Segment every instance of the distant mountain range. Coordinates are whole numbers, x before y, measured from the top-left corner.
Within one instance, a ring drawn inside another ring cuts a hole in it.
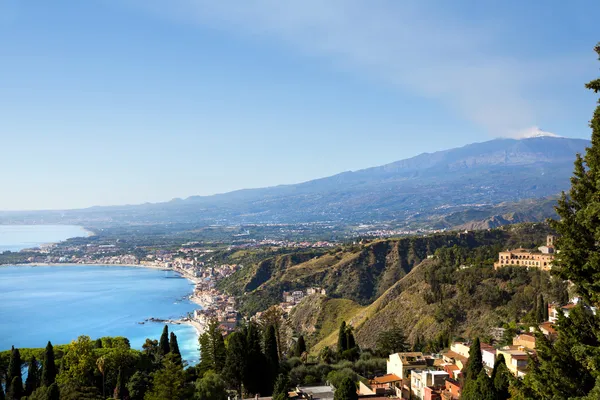
[[[506,204],[520,202],[526,199],[543,198],[555,195],[568,188],[576,153],[583,153],[589,144],[588,140],[543,136],[524,139],[498,139],[444,151],[424,154],[377,167],[343,173],[298,184],[255,189],[248,189],[210,196],[195,196],[163,203],[107,207],[98,207],[76,210],[17,213],[0,213],[2,223],[18,222],[53,223],[75,222],[88,224],[159,223],[187,222],[217,224],[274,223],[292,223],[330,221],[350,224],[390,221],[401,223],[434,224],[453,215],[464,224],[469,222],[456,216],[467,210],[491,210],[503,202],[503,214],[519,211],[507,208]]]

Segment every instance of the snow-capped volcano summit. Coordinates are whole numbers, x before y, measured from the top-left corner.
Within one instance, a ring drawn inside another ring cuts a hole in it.
[[[538,127],[536,126],[537,127],[532,127],[528,129],[521,131],[517,136],[518,139],[534,138],[543,137],[561,137],[558,135],[550,132],[544,131]]]

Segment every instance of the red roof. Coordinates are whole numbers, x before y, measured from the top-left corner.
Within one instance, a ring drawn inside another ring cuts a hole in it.
[[[394,382],[401,381],[401,378],[397,376],[394,374],[385,374],[387,375],[380,376],[373,378],[373,382],[381,384]]]

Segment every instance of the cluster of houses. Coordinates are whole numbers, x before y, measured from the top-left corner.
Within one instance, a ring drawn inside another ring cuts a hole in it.
[[[306,296],[318,294],[322,295],[326,295],[326,290],[322,288],[318,287],[312,287],[304,290],[286,291],[282,292],[283,301],[279,305],[285,312],[289,312],[295,306]]]
[[[364,382],[359,382],[359,394],[366,396],[378,395],[406,399],[435,400],[455,400],[460,399],[461,391],[461,375],[468,362],[471,342],[453,342],[448,350],[438,354],[425,354],[421,352],[409,352],[392,354],[388,357],[386,374]],[[484,343],[480,345],[483,364],[486,370],[490,375],[497,358],[501,355],[505,358],[507,369],[516,377],[521,378],[527,375],[528,361],[536,358],[536,337],[533,332],[535,328],[530,328],[530,332],[522,332],[515,335],[511,345],[497,347]],[[538,325],[541,332],[551,340],[555,339],[557,333],[555,327],[560,311],[568,318],[569,313],[582,299],[574,297],[568,305],[548,304],[549,320]],[[597,312],[593,307],[587,307],[592,313]]]

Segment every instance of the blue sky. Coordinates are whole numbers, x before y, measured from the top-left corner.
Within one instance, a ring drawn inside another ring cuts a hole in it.
[[[85,0],[0,0],[0,165],[3,193],[0,197],[1,210],[74,208],[101,205],[164,201],[178,197],[297,182],[391,162],[424,152],[440,150],[499,137],[517,137],[537,126],[562,136],[588,138],[590,134],[587,123],[597,100],[582,85],[598,75],[598,62],[591,48],[600,40],[599,1],[505,1],[295,0]]]

